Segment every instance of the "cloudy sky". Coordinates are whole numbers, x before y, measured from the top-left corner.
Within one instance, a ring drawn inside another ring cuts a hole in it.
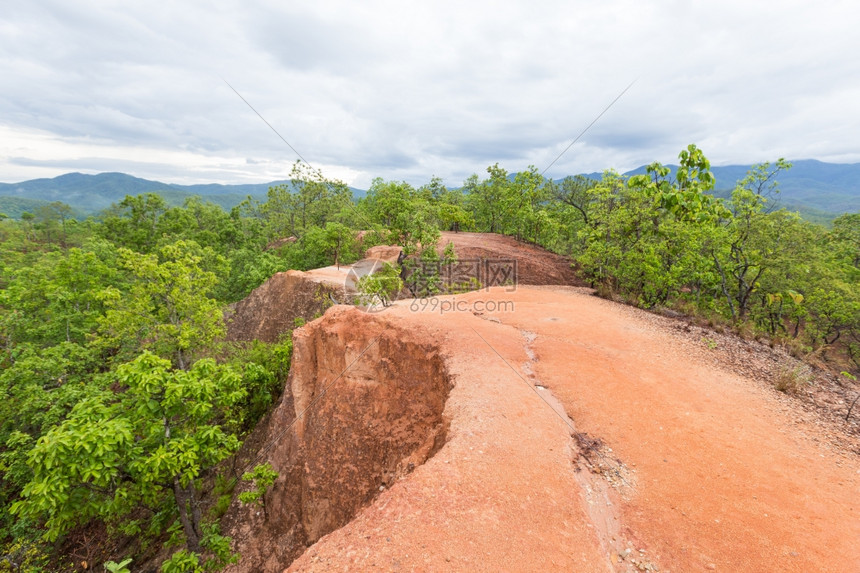
[[[860,6],[856,2],[762,1],[680,2],[649,0],[462,2],[208,1],[169,2],[4,0],[0,27],[0,181],[10,182],[71,172],[119,171],[168,182],[263,182],[285,177],[297,155],[229,88],[227,81],[312,165],[355,186],[366,187],[374,176],[423,184],[436,174],[452,185],[496,162],[513,172],[534,164],[542,171],[632,82],[636,82],[546,174],[556,177],[614,167],[622,171],[656,160],[671,163],[686,144],[696,142],[715,165],[809,158],[838,162],[860,162]]]

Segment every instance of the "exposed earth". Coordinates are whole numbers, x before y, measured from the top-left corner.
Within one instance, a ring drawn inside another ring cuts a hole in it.
[[[278,273],[252,292],[247,298],[234,305],[228,320],[228,339],[234,341],[261,340],[274,343],[279,336],[293,328],[296,318],[311,320],[319,316],[333,304],[353,302],[356,294],[356,284],[359,278],[380,268],[383,263],[396,263],[401,252],[401,247],[381,245],[369,248],[362,259],[352,265],[337,265],[306,271],[292,270]],[[512,282],[534,285],[576,285],[576,277],[567,259],[535,246],[518,242],[510,237],[494,234],[443,232],[437,246],[440,255],[448,243],[453,243],[462,267],[468,268],[468,276],[475,276],[482,285],[503,284],[498,280],[494,282],[485,275],[494,268],[513,268]],[[293,236],[279,242],[295,241]],[[480,262],[478,270],[469,265]],[[409,296],[409,292],[404,289],[402,296]]]
[[[860,448],[854,428],[835,415],[857,386],[834,394],[827,409],[807,405],[774,389],[770,375],[789,356],[728,336],[705,336],[687,324],[595,297],[586,289],[559,285],[572,282],[568,264],[524,245],[518,272],[556,286],[497,287],[425,302],[402,300],[375,314],[339,304],[296,332],[293,365],[284,399],[258,432],[259,459],[269,459],[282,476],[267,496],[268,519],[255,509],[233,508],[227,526],[244,558],[233,571],[612,571],[860,572]],[[458,255],[479,249],[514,252],[507,239],[459,234]]]

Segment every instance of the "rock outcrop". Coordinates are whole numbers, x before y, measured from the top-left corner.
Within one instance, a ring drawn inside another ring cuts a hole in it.
[[[259,340],[274,343],[284,333],[294,328],[297,317],[309,321],[321,316],[325,310],[335,304],[352,304],[357,294],[357,282],[361,277],[379,271],[385,262],[396,263],[402,248],[395,246],[376,246],[367,250],[364,258],[350,265],[337,265],[306,271],[291,270],[277,273],[241,301],[234,305],[227,319],[227,339],[231,341],[244,341]]]
[[[267,342],[275,342],[284,333],[294,328],[296,317],[309,321],[320,315],[336,301],[341,302],[348,297],[342,281],[339,285],[336,280],[323,281],[306,272],[291,270],[276,274],[241,301],[236,303],[231,314],[227,319],[227,339],[231,341],[242,341],[259,340]]]
[[[237,509],[230,521],[243,561],[230,571],[280,571],[308,546],[326,534],[348,523],[354,515],[396,480],[427,460],[445,441],[445,423],[442,414],[451,385],[442,358],[433,346],[416,338],[413,334],[378,316],[367,314],[349,306],[332,307],[322,318],[294,331],[294,357],[284,397],[269,419],[261,460],[268,460],[280,476],[266,498],[268,519],[251,509]]]

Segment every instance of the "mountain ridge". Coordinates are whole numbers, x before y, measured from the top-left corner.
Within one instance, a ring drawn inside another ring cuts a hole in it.
[[[61,201],[70,205],[81,213],[92,214],[102,210],[130,195],[152,192],[161,194],[170,204],[181,204],[187,197],[199,196],[228,209],[250,196],[263,199],[271,186],[289,183],[289,180],[277,180],[265,183],[237,184],[203,183],[185,185],[146,179],[124,173],[114,172],[87,174],[72,172],[52,178],[40,178],[14,183],[0,183],[0,210],[15,218],[29,206],[37,206],[42,202]],[[831,217],[844,213],[860,211],[860,163],[829,163],[811,159],[792,161],[793,167],[779,174],[782,205],[810,214],[812,218]],[[751,167],[747,165],[729,165],[711,167],[717,182],[714,195],[727,197],[736,184]],[[622,174],[626,176],[644,173],[647,166],[642,166]],[[364,196],[365,190],[349,187],[357,197]],[[591,178],[600,178],[600,173],[581,174]],[[667,165],[674,174],[677,165]]]

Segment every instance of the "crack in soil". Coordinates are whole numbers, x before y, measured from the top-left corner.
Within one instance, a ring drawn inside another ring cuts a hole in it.
[[[529,360],[521,365],[529,383],[533,385],[541,397],[569,426],[571,439],[568,443],[568,454],[572,464],[584,508],[606,557],[608,571],[618,572],[635,571],[645,571],[660,572],[659,567],[644,555],[645,549],[635,550],[633,541],[624,534],[617,497],[629,499],[635,491],[635,473],[620,460],[612,455],[612,450],[598,437],[592,437],[585,433],[576,431],[575,421],[567,414],[562,403],[554,395],[549,387],[540,382],[533,366],[539,360],[532,346],[538,334],[522,329],[521,334],[527,343],[523,346]]]

